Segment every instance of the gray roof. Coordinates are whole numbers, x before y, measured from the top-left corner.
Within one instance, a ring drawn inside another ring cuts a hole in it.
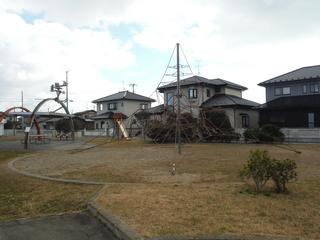
[[[260,83],[257,85],[264,86],[276,83],[301,80],[310,79],[319,79],[320,77],[320,65],[315,65],[317,66],[310,66],[301,68],[287,73],[279,76]]]
[[[115,113],[111,111],[105,111],[107,112],[100,113],[100,114],[93,117],[90,119],[96,120],[111,119],[113,119],[113,117]],[[126,115],[121,113],[121,115],[122,115],[124,119],[129,118]]]
[[[105,97],[94,100],[92,103],[104,102],[108,101],[125,100],[130,100],[148,102],[155,102],[155,100],[138,94],[127,91],[122,91]]]
[[[162,104],[157,106],[156,106],[146,110],[146,112],[148,112],[152,114],[159,114],[164,112],[164,104]]]
[[[94,114],[98,113],[94,110],[87,110],[83,111],[74,113],[74,115],[80,115],[88,113],[96,113]]]
[[[233,106],[252,107],[256,107],[260,105],[260,104],[246,99],[231,95],[222,94],[218,94],[211,97],[211,98],[202,103],[201,107],[207,108],[210,107],[220,107]]]
[[[208,79],[203,77],[197,76],[193,76],[188,78],[187,78],[180,81],[181,86],[185,86],[199,84],[204,84],[216,86],[226,86],[237,89],[243,90],[247,90],[247,88],[243,86],[218,78],[216,79]],[[175,82],[159,87],[158,90],[162,91],[169,88],[173,88],[177,86],[177,82]]]

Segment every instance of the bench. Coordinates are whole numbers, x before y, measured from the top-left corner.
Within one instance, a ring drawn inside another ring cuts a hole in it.
[[[29,142],[32,143],[38,144],[38,143],[42,144],[49,143],[51,142],[51,138],[46,135],[30,135],[29,138]]]

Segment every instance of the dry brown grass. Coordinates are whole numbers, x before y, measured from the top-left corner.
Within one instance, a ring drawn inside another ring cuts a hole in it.
[[[215,234],[234,234],[283,235],[302,236],[308,239],[319,239],[320,235],[319,223],[320,219],[319,195],[320,187],[318,183],[308,184],[297,183],[290,186],[291,193],[287,195],[280,195],[270,194],[270,196],[241,193],[242,185],[227,183],[214,184],[210,183],[201,183],[186,185],[181,184],[159,185],[147,185],[143,184],[125,185],[115,185],[107,189],[99,201],[104,207],[110,210],[142,235],[148,237],[164,235],[185,235],[189,236]]]
[[[22,135],[18,135],[16,136],[0,136],[0,141],[10,141],[8,142],[15,141],[19,141],[24,138],[23,137]]]
[[[11,159],[19,155],[19,153],[12,151],[0,151],[0,221],[12,220],[13,219],[53,214],[72,211],[77,211],[85,209],[88,201],[99,188],[95,186],[84,186],[68,184],[57,183],[39,180],[22,176],[11,171],[7,167],[7,162]]]
[[[47,152],[17,163],[18,168],[30,170],[32,172],[63,177],[113,182],[117,183],[106,190],[99,201],[108,209],[143,235],[148,237],[163,235],[189,235],[189,236],[225,233],[238,234],[287,235],[306,237],[308,239],[320,239],[320,145],[280,145],[282,146],[243,144],[192,144],[183,146],[183,154],[179,157],[173,145],[163,145],[143,144],[139,142],[110,142],[90,150],[72,154],[68,152]],[[251,187],[239,177],[239,171],[247,159],[250,151],[258,148],[268,150],[270,155],[279,159],[290,158],[296,160],[298,167],[298,181],[289,185],[290,194],[279,195],[272,192],[270,184],[268,193],[258,195],[254,194]],[[74,198],[83,205],[89,190],[77,189],[67,185],[60,195],[56,186],[51,186],[46,202],[53,198],[52,213],[59,207],[60,198],[64,199],[61,209],[72,209],[76,206],[67,200]],[[177,172],[175,176],[170,175],[171,163],[176,163]],[[41,202],[41,195],[46,195],[46,191],[40,187],[37,200]],[[299,150],[300,154],[289,150],[293,148]],[[96,142],[105,143],[101,139]],[[37,204],[35,200],[31,204]],[[35,181],[36,186],[40,183]]]
[[[210,144],[188,145],[184,147],[182,157],[176,156],[173,146],[156,146],[159,154],[153,157],[157,159],[161,153],[161,161],[154,161],[153,171],[164,174],[163,169],[167,169],[171,162],[177,162],[178,176],[170,176],[167,171],[167,178],[175,178],[184,173],[199,175],[201,178],[192,182],[178,181],[174,184],[169,181],[161,181],[151,184],[144,183],[136,184],[117,184],[105,190],[105,194],[100,198],[99,202],[143,235],[149,237],[164,235],[187,235],[192,236],[199,235],[228,233],[237,234],[286,235],[306,237],[308,239],[320,239],[320,233],[320,154],[319,145],[290,145],[299,150],[301,154],[288,150],[286,146],[280,147],[264,145]],[[267,149],[273,157],[296,159],[298,166],[298,182],[289,184],[290,194],[281,195],[273,193],[270,184],[268,193],[255,195],[251,188],[239,178],[238,173],[248,157],[249,151],[256,148]],[[127,158],[138,164],[137,152],[133,148],[126,150],[132,152]],[[143,155],[148,153],[148,145],[138,151]],[[124,146],[109,146],[109,150],[117,147],[120,151]],[[145,167],[151,167],[148,163]]]
[[[178,155],[175,146],[171,145],[161,145],[143,144],[134,142],[122,143],[111,143],[99,148],[73,155],[68,157],[73,158],[73,162],[68,167],[68,162],[65,161],[59,177],[80,179],[85,180],[94,180],[110,182],[131,183],[136,183],[193,182],[234,182],[241,181],[238,176],[239,169],[242,167],[248,157],[250,151],[259,148],[264,149],[269,151],[271,155],[280,159],[289,158],[296,160],[299,167],[299,178],[303,180],[306,176],[309,180],[314,177],[318,178],[320,171],[319,155],[320,151],[319,145],[294,145],[279,147],[270,145],[238,144],[209,144],[185,145],[181,156]],[[176,163],[177,174],[174,179],[170,178],[169,172],[171,169],[172,163]],[[47,176],[56,170],[55,165],[47,169]],[[289,150],[293,148],[298,149],[301,153],[301,155]],[[76,162],[80,157],[84,159],[75,167]],[[46,161],[45,156],[41,160]]]

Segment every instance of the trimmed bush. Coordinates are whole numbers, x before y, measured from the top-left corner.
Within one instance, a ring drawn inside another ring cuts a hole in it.
[[[259,138],[260,133],[260,129],[258,128],[249,128],[245,130],[244,135],[243,133],[246,142],[250,141],[252,142],[256,142],[256,143],[260,141]]]
[[[240,177],[252,178],[255,184],[255,190],[260,193],[269,179],[273,180],[275,185],[275,189],[277,193],[287,192],[287,184],[292,180],[297,179],[297,174],[296,170],[297,166],[294,160],[287,159],[283,160],[271,159],[267,151],[258,149],[251,152],[248,160],[246,164],[240,172]]]
[[[261,127],[260,140],[260,141],[265,142],[283,142],[284,140],[284,135],[280,130],[280,128],[276,126],[271,124],[268,124]]]
[[[55,130],[59,132],[68,133],[72,132],[71,131],[71,123],[70,118],[65,118],[58,120],[55,124]],[[79,118],[73,118],[73,123],[75,132],[76,131],[83,130],[85,126],[85,121]]]
[[[244,167],[240,172],[240,177],[252,178],[255,184],[255,188],[257,192],[261,192],[261,191],[271,176],[271,173],[272,161],[267,151],[258,149],[250,152],[250,155],[246,165]]]
[[[274,125],[268,124],[266,125],[265,125],[260,128],[255,128],[247,129],[244,133],[245,141],[264,142],[269,142],[267,143],[274,142],[283,142],[284,140],[284,135],[280,130],[280,128]]]
[[[275,184],[277,193],[287,192],[287,188],[286,186],[290,181],[295,179],[297,178],[297,174],[296,170],[297,166],[295,161],[290,159],[281,160],[273,159],[271,171],[271,177]]]

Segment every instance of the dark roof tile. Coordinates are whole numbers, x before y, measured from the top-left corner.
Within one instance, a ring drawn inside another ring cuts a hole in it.
[[[197,76],[193,76],[188,78],[180,80],[181,87],[182,86],[186,86],[191,85],[204,83],[205,84],[216,86],[227,86],[233,88],[244,90],[247,90],[247,88],[243,86],[218,78],[216,79],[208,79],[203,77]],[[172,82],[172,83],[164,85],[165,86],[158,87],[158,90],[162,91],[169,88],[173,88],[177,86],[177,82]]]
[[[213,96],[209,99],[206,101],[202,103],[201,107],[207,108],[210,107],[218,107],[235,106],[254,107],[256,107],[260,105],[260,104],[246,99],[231,95],[222,94],[218,94]]]
[[[105,97],[94,100],[92,103],[104,102],[108,101],[125,100],[131,100],[149,102],[155,102],[155,100],[138,94],[127,91],[122,91]]]
[[[320,79],[320,65],[315,65],[317,66],[310,66],[301,68],[284,74],[268,80],[260,83],[257,85],[262,86],[266,86],[272,84],[283,82],[294,81],[308,79]]]

